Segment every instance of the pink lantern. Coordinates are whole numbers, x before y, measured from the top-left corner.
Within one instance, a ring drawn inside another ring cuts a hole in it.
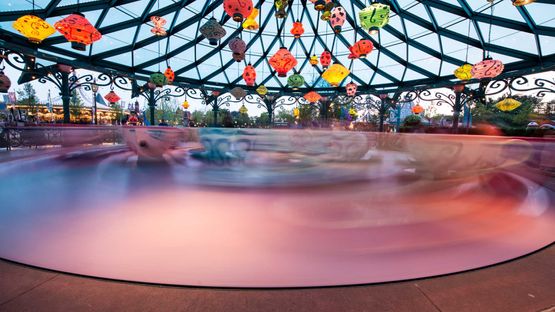
[[[358,86],[353,82],[351,82],[346,85],[346,92],[347,96],[352,97],[356,95],[357,89]]]
[[[165,25],[167,21],[163,18],[159,16],[152,16],[150,19],[154,26],[151,30],[152,33],[157,36],[165,36],[168,34],[167,33],[163,26]]]
[[[498,60],[494,60],[488,57],[473,66],[471,71],[472,77],[480,79],[487,78],[493,78],[497,76],[503,72],[504,66],[502,62]]]
[[[331,25],[334,30],[335,33],[340,33],[341,31],[342,26],[344,23],[346,19],[346,12],[344,8],[340,6],[336,6],[331,12],[331,16],[330,21]]]

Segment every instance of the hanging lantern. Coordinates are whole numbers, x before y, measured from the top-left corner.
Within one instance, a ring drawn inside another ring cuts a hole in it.
[[[454,72],[455,77],[461,80],[468,80],[472,78],[472,73],[471,73],[473,66],[474,65],[468,64],[464,64],[456,69]]]
[[[324,11],[321,16],[321,20],[325,21],[329,21],[331,17],[331,11]]]
[[[415,114],[417,115],[423,112],[424,110],[424,108],[418,104],[416,104],[416,105],[412,107],[411,111]]]
[[[243,88],[239,87],[234,87],[230,92],[230,94],[234,96],[237,99],[235,100],[240,100],[244,98],[247,94],[245,90]]]
[[[185,99],[186,100],[182,103],[182,107],[186,110],[188,109],[190,105],[188,101]]]
[[[3,70],[0,70],[0,93],[7,93],[9,89],[11,86],[11,81],[8,76],[4,74]]]
[[[346,92],[347,96],[352,97],[356,95],[357,90],[358,86],[353,82],[351,82],[346,85]]]
[[[269,62],[273,69],[277,71],[279,77],[286,77],[288,71],[295,67],[297,65],[297,61],[293,55],[285,47],[281,47],[270,59]]]
[[[293,23],[293,26],[290,32],[297,39],[301,37],[301,36],[304,32],[303,24],[299,21],[297,21]]]
[[[256,78],[256,71],[254,67],[249,63],[245,68],[242,75],[243,78],[246,83],[247,86],[254,86]]]
[[[263,84],[257,87],[256,92],[261,96],[265,96],[268,92],[267,86],[266,88]]]
[[[163,87],[167,82],[166,76],[160,72],[157,72],[150,75],[150,80],[148,81],[156,86],[154,87]]]
[[[257,15],[258,17],[259,11],[259,10],[255,8],[254,7],[251,13],[243,23],[242,25],[243,29],[250,30],[255,30],[259,29],[259,25],[257,21],[256,20]]]
[[[512,0],[512,4],[515,6],[521,6],[529,4],[535,2],[535,0]]]
[[[373,44],[370,40],[364,39],[358,41],[352,46],[349,49],[351,53],[348,57],[349,59],[360,58],[366,58],[366,57],[373,49]]]
[[[274,3],[276,11],[275,16],[278,18],[283,18],[287,17],[286,8],[287,10],[288,4],[288,0],[275,0]]]
[[[79,13],[74,13],[55,23],[54,26],[67,40],[71,42],[72,48],[81,51],[85,51],[86,46],[100,39],[102,36],[98,30],[87,20],[83,14]]]
[[[229,47],[233,53],[233,55],[244,55],[246,50],[246,44],[241,38],[237,37],[236,37],[229,41]],[[243,56],[243,58],[241,60],[245,58]],[[238,60],[234,58],[236,61]]]
[[[336,87],[337,86],[349,75],[350,71],[345,67],[339,63],[335,63],[330,67],[322,74],[322,78],[327,81],[331,85]]]
[[[329,21],[331,17],[331,12],[333,9],[335,5],[334,2],[330,1],[326,1],[326,3],[323,10],[324,11],[321,16],[321,20],[325,21]]]
[[[165,25],[167,21],[163,17],[157,16],[151,16],[150,20],[154,25],[154,26],[151,30],[152,33],[157,36],[165,36],[168,34],[167,33],[163,26]]]
[[[353,119],[356,119],[357,115],[358,115],[356,109],[352,107],[351,107],[348,112],[350,117]]]
[[[331,25],[333,28],[335,33],[340,33],[343,25],[346,19],[346,12],[344,8],[340,6],[336,6],[331,12],[331,16],[330,21]]]
[[[244,52],[242,53],[238,53],[240,54],[234,53],[233,52],[232,57],[236,62],[240,62],[244,60],[245,58],[245,54]]]
[[[300,112],[299,107],[298,109],[297,107],[293,109],[293,116],[296,118],[298,118],[300,114]]]
[[[374,3],[359,12],[359,17],[362,28],[367,30],[372,35],[378,33],[379,29],[383,27],[388,24],[389,20],[390,11],[390,7],[387,5],[379,3]]]
[[[521,106],[522,103],[521,102],[511,98],[507,98],[501,101],[494,105],[500,110],[503,111],[511,111]]]
[[[239,109],[239,113],[242,114],[246,114],[248,113],[248,109],[246,108],[244,104],[242,104],[242,105]]]
[[[13,28],[17,30],[32,43],[37,44],[41,43],[45,39],[51,35],[56,31],[51,25],[39,17],[32,15],[26,15],[18,18],[13,24]]]
[[[164,73],[164,75],[168,84],[172,84],[172,83],[175,79],[175,74],[173,70],[172,70],[170,66],[168,66]]]
[[[314,7],[316,11],[320,11],[324,10],[326,2],[325,0],[311,0],[311,1],[314,5]]]
[[[289,75],[287,82],[288,85],[294,90],[296,90],[303,85],[305,81],[303,76],[299,74],[294,74],[290,76]]]
[[[121,98],[112,90],[107,94],[106,94],[104,98],[112,105],[119,101],[120,101]]]
[[[212,17],[202,26],[200,27],[200,31],[203,36],[209,40],[209,44],[212,45],[217,45],[218,41],[226,35],[226,31],[225,30],[217,21],[214,17]]]
[[[332,57],[330,52],[326,50],[321,54],[320,58],[320,62],[324,69],[328,67],[331,63],[331,61]]]
[[[314,55],[310,57],[309,62],[312,66],[316,66],[319,62],[318,57],[315,55]]]
[[[223,3],[225,12],[236,22],[242,22],[244,18],[250,15],[253,9],[253,5],[252,0],[224,0]]]
[[[482,61],[476,64],[472,68],[471,73],[473,77],[478,79],[489,78],[493,78],[497,76],[503,72],[504,66],[502,62],[498,60],[494,60],[490,58],[487,58]]]
[[[314,103],[318,101],[322,98],[318,93],[314,91],[310,91],[304,95],[304,99],[311,103]]]

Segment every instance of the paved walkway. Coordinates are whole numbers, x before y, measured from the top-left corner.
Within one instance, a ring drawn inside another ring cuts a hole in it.
[[[377,285],[305,289],[253,290],[172,287],[127,283],[80,277],[37,269],[0,260],[0,311],[227,311],[335,311],[429,311],[478,312],[497,311],[510,312],[543,311],[555,312],[555,244],[525,258],[488,268],[443,277]]]

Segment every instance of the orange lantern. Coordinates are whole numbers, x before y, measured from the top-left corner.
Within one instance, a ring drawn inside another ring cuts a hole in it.
[[[159,16],[152,16],[150,19],[154,26],[151,30],[152,33],[157,36],[165,36],[168,34],[167,33],[163,26],[165,25],[167,21],[163,18]]]
[[[320,62],[323,67],[323,68],[327,68],[331,63],[331,61],[332,57],[330,52],[326,50],[321,54],[320,58]]]
[[[242,22],[244,18],[249,16],[252,12],[253,8],[253,4],[252,0],[224,0],[223,4],[225,12],[236,22]]]
[[[349,49],[351,53],[348,57],[349,59],[358,58],[366,58],[367,55],[372,51],[374,47],[372,42],[371,41],[366,39],[362,39],[357,42],[352,46]]]
[[[74,13],[55,23],[54,26],[66,39],[72,43],[72,48],[77,50],[84,51],[88,45],[100,39],[102,36],[98,30],[87,20],[83,14],[79,13]]]
[[[318,57],[315,55],[314,55],[310,57],[309,62],[312,66],[316,66],[319,62]]]
[[[104,98],[111,104],[114,104],[120,100],[121,99],[113,90],[106,94]]]
[[[165,78],[166,76],[167,84],[171,84],[175,79],[175,74],[173,70],[172,70],[170,66],[168,66],[164,73]]]
[[[245,68],[243,72],[242,76],[245,81],[247,86],[254,86],[256,79],[256,71],[254,67],[249,63]]]
[[[416,104],[413,108],[412,106],[412,111],[413,113],[418,115],[419,114],[423,112],[424,110],[424,108],[418,104]]]
[[[321,95],[314,91],[310,91],[304,95],[304,97],[308,102],[313,103],[314,103],[320,100],[321,99]]]
[[[304,32],[303,24],[299,21],[297,21],[293,23],[293,27],[290,32],[294,35],[295,38],[299,39]]]
[[[282,47],[270,58],[269,62],[273,69],[277,71],[279,77],[287,77],[287,72],[293,68],[297,65],[297,61],[287,48]]]

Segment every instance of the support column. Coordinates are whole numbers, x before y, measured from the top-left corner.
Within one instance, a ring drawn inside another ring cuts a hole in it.
[[[156,102],[155,98],[154,89],[150,89],[149,92],[149,96],[148,103],[150,111],[150,122],[151,126],[155,126],[155,110]]]
[[[63,108],[63,116],[64,114],[63,121],[65,123],[70,123],[70,99],[71,97],[69,85],[69,74],[65,72],[60,72],[61,76],[61,90],[60,94],[62,98]]]
[[[461,101],[461,92],[455,92],[456,97],[455,100],[455,104],[453,108],[453,126],[452,124],[453,133],[458,133],[458,128],[460,113],[462,108]]]

